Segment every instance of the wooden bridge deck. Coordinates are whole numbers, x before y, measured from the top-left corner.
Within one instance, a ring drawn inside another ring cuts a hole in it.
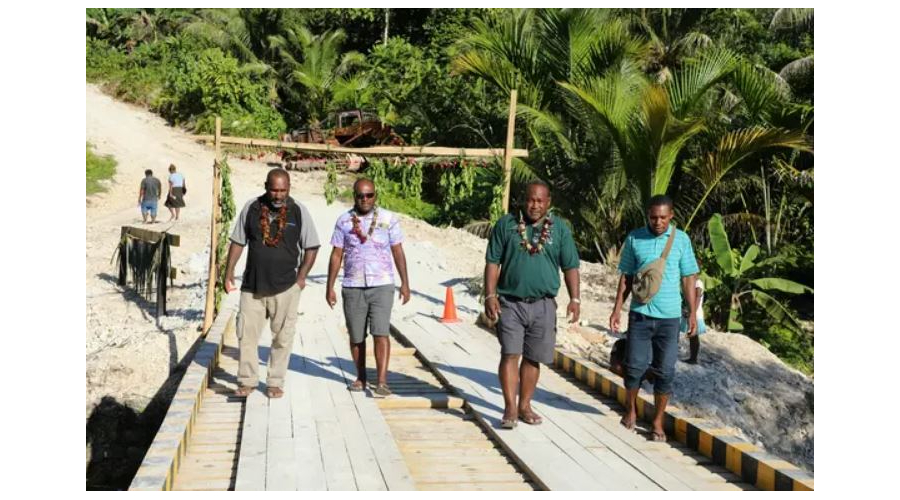
[[[470,324],[445,324],[407,308],[395,310],[391,369],[388,377],[395,394],[386,398],[346,390],[355,377],[341,311],[318,306],[314,301],[324,295],[321,283],[311,282],[301,298],[301,314],[282,399],[267,399],[263,383],[245,402],[231,396],[236,376],[236,339],[226,335],[216,369],[204,394],[173,483],[173,489],[296,490],[383,490],[466,489],[533,490],[743,490],[756,488],[709,458],[677,442],[659,443],[620,427],[621,406],[614,400],[602,397],[565,373],[544,366],[532,406],[545,420],[539,427],[520,423],[514,431],[497,428],[504,404],[496,372],[500,351],[495,336]],[[265,380],[265,361],[269,354],[270,334],[266,330],[260,342],[261,380]],[[369,379],[374,380],[374,359],[369,358]]]

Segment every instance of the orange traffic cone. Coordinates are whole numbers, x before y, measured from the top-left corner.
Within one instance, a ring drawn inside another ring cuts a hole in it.
[[[447,287],[446,292],[445,305],[443,315],[441,322],[446,323],[453,323],[461,321],[457,316],[455,303],[453,293],[451,287]]]

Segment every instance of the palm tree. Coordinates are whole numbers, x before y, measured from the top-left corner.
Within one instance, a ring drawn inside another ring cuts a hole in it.
[[[624,214],[642,218],[641,205],[653,194],[667,193],[678,169],[694,173],[702,185],[687,213],[695,213],[733,168],[758,152],[772,148],[809,148],[803,133],[781,127],[776,122],[785,116],[787,94],[783,81],[769,71],[753,67],[725,48],[712,47],[694,52],[692,57],[679,60],[663,80],[644,70],[653,45],[628,33],[627,26],[607,13],[590,10],[515,10],[507,15],[476,22],[471,36],[459,43],[460,54],[454,62],[456,70],[470,72],[505,90],[518,87],[520,95],[519,115],[526,119],[529,137],[538,148],[530,170],[544,177],[578,203],[560,207],[577,224],[604,238],[603,245],[616,245],[624,234],[620,223]],[[692,155],[705,161],[691,170],[683,167],[683,154],[689,146]],[[743,117],[738,128],[721,112],[724,108]],[[601,229],[603,218],[618,225]]]
[[[687,8],[679,9],[664,8],[660,9],[640,9],[622,9],[630,20],[631,28],[638,34],[649,39],[649,55],[644,61],[644,68],[657,83],[665,83],[671,76],[673,71],[679,69],[686,58],[692,57],[713,45],[712,39],[706,34],[695,29],[703,17],[710,9]]]
[[[473,74],[506,93],[515,88],[518,92],[518,114],[525,124],[523,140],[537,146],[532,160],[514,162],[513,180],[519,181],[537,177],[545,180],[559,192],[576,196],[558,196],[557,209],[577,226],[596,227],[597,231],[584,232],[583,245],[596,250],[601,257],[617,242],[610,236],[620,231],[606,221],[619,220],[635,207],[633,193],[626,184],[606,180],[623,178],[615,173],[619,163],[608,161],[615,156],[612,143],[587,116],[569,109],[566,96],[556,82],[583,79],[591,75],[603,74],[642,55],[646,50],[645,44],[628,33],[627,26],[606,10],[590,9],[538,9],[501,11],[474,21],[471,33],[457,44],[452,66],[455,72]],[[584,147],[584,141],[594,142],[590,147]]]
[[[328,111],[336,85],[356,67],[364,63],[366,57],[355,51],[341,53],[341,46],[346,38],[345,32],[340,29],[325,32],[316,36],[304,26],[294,30],[289,29],[282,35],[271,37],[272,46],[276,49],[284,64],[289,84],[296,83],[306,89],[307,110],[310,122],[324,118]],[[353,83],[358,87],[363,83],[358,81]],[[345,81],[345,92],[349,83]]]

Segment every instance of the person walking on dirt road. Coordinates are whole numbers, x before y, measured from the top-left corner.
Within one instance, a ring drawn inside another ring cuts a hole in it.
[[[173,220],[178,221],[181,208],[185,207],[185,203],[183,197],[186,192],[186,184],[183,174],[176,172],[176,167],[173,163],[169,165],[168,192],[165,206],[170,210],[170,217],[169,221]]]
[[[236,328],[240,351],[238,375],[239,388],[235,392],[236,396],[248,396],[258,385],[258,340],[265,321],[268,317],[273,339],[268,362],[267,395],[271,398],[283,397],[284,379],[292,350],[300,295],[306,284],[306,278],[315,261],[320,244],[313,220],[306,207],[289,196],[290,178],[286,170],[277,168],[269,171],[265,184],[265,194],[249,201],[241,211],[231,237],[225,280],[226,293],[234,290],[234,269],[245,246],[250,246],[242,281],[239,311],[237,315]]]
[[[525,214],[519,216],[518,222],[510,213],[501,217],[493,227],[487,250],[484,280],[486,314],[490,320],[497,321],[497,332],[501,347],[501,358],[498,371],[506,408],[500,423],[501,428],[514,428],[519,420],[532,425],[540,424],[543,419],[532,410],[531,402],[540,374],[540,363],[552,364],[556,337],[556,297],[560,284],[559,273],[562,269],[570,300],[566,310],[570,323],[578,322],[580,314],[580,294],[579,257],[571,231],[564,221],[549,213],[551,198],[549,187],[542,181],[528,183],[525,193]]]
[[[401,280],[399,294],[403,305],[410,300],[410,290],[405,256],[402,246],[403,237],[398,218],[394,213],[376,206],[377,197],[374,183],[368,179],[359,179],[354,184],[354,207],[340,216],[336,222],[331,242],[333,248],[330,258],[326,291],[326,301],[333,309],[337,301],[334,286],[342,260],[344,264],[344,275],[342,285],[342,296],[345,319],[350,338],[350,352],[357,370],[357,379],[347,388],[352,391],[364,391],[366,387],[366,333],[370,333],[374,339],[377,380],[374,390],[376,396],[387,396],[392,394],[386,381],[390,356],[390,318],[395,288],[393,268],[397,267]]]
[[[150,223],[156,223],[158,202],[161,192],[161,183],[158,179],[154,177],[151,168],[145,171],[145,178],[141,181],[139,191],[138,205],[139,205],[144,223],[148,223],[148,215],[150,218]]]
[[[650,197],[647,207],[648,225],[631,231],[627,237],[621,254],[619,266],[620,276],[614,309],[610,317],[610,328],[614,333],[620,330],[620,316],[627,291],[631,292],[632,298],[628,319],[628,345],[624,381],[627,393],[625,414],[620,423],[629,430],[633,430],[636,422],[636,401],[644,373],[650,367],[654,388],[654,414],[652,436],[654,441],[665,441],[664,416],[672,385],[678,353],[678,342],[682,303],[682,289],[688,311],[695,311],[695,279],[699,270],[689,236],[670,223],[674,215],[672,199],[664,195]],[[686,335],[691,336],[697,327],[696,315],[692,314],[687,317]],[[658,280],[643,278],[652,272],[659,271]],[[646,285],[653,280],[659,288]]]

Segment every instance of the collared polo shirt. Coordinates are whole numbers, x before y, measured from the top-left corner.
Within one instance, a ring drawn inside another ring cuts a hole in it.
[[[523,298],[555,297],[560,287],[560,269],[564,270],[574,269],[580,266],[579,257],[571,231],[563,220],[553,215],[548,215],[551,219],[550,235],[541,252],[530,254],[521,246],[522,239],[518,231],[518,221],[510,213],[499,219],[492,230],[486,253],[486,262],[501,265],[497,294]],[[526,225],[526,236],[534,245],[541,235],[542,223],[536,226]]]
[[[677,229],[671,224],[661,236],[656,236],[645,226],[630,232],[626,239],[622,252],[618,269],[623,275],[632,276],[642,267],[659,258],[666,246],[667,240],[673,229],[677,231],[671,250],[667,258],[661,286],[657,294],[646,305],[632,300],[630,310],[655,318],[679,318],[681,314],[682,293],[681,286],[681,278],[699,273],[698,267],[689,236],[682,231]]]

